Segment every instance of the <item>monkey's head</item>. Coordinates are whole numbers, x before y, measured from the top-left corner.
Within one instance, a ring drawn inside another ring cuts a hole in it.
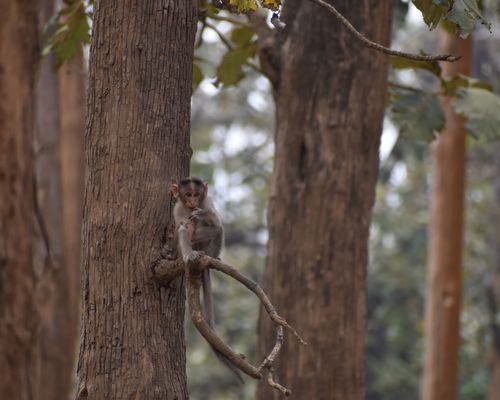
[[[183,204],[183,205],[192,210],[200,208],[207,195],[208,189],[208,183],[204,182],[198,178],[194,177],[188,177],[180,180],[178,184],[172,184],[170,190],[173,197],[178,201],[180,200]]]

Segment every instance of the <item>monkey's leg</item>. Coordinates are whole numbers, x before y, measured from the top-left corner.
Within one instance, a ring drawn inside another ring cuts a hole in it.
[[[179,224],[178,231],[179,245],[179,249],[182,255],[184,262],[189,262],[187,261],[193,260],[197,258],[201,255],[201,252],[195,251],[193,250],[191,242],[193,236],[194,230],[194,224],[190,222],[186,223]]]

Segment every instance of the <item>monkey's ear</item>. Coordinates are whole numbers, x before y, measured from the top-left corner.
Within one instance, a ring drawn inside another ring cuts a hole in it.
[[[174,183],[172,185],[171,183],[170,191],[171,195],[176,199],[178,198],[179,194],[178,185]]]
[[[203,184],[205,191],[205,193],[208,193],[208,182],[204,182]]]

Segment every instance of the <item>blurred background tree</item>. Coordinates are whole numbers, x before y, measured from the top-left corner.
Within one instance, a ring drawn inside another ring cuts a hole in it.
[[[382,160],[371,232],[368,278],[368,325],[366,362],[367,370],[367,399],[418,399],[420,390],[422,369],[423,302],[424,298],[430,180],[430,146],[422,141],[401,138],[388,115],[381,150]],[[215,34],[207,29],[203,52],[197,54],[208,62],[201,63],[206,77],[193,95],[193,173],[215,183],[216,200],[225,218],[226,230],[226,249],[223,257],[254,277],[259,277],[264,263],[266,237],[265,212],[268,179],[272,166],[273,103],[268,82],[250,69],[237,88],[220,89],[215,86],[216,66],[226,49]],[[498,211],[492,187],[495,175],[493,161],[499,149],[486,143],[469,140],[467,176],[463,306],[461,320],[460,399],[483,399],[487,396],[490,371],[493,366],[493,320],[487,294],[494,268],[496,228],[490,223]],[[216,362],[208,347],[195,332],[188,335],[188,373],[191,395],[197,399],[253,399],[251,379],[242,389]],[[256,304],[252,297],[239,288],[226,285],[227,280],[216,280],[215,288],[219,330],[239,350],[252,355]],[[421,48],[431,52],[436,50],[435,32],[429,32],[415,6],[405,1],[395,1],[393,28],[394,46],[418,52]],[[497,89],[498,75],[497,22],[494,11],[495,2],[484,2],[485,14],[494,27],[493,35],[479,29],[474,38],[474,76],[491,82]],[[402,84],[435,90],[435,82],[429,73],[410,70],[391,72],[391,79]],[[232,25],[222,22],[218,24],[220,31],[228,33]]]
[[[430,181],[430,148],[428,143],[433,137],[433,129],[441,124],[439,112],[432,112],[433,97],[422,96],[420,89],[437,92],[437,81],[434,75],[421,69],[417,70],[406,68],[390,70],[392,89],[389,98],[393,103],[385,122],[376,202],[371,230],[368,276],[368,329],[366,349],[367,399],[418,399],[421,384],[423,317]],[[194,150],[192,173],[211,182],[210,190],[225,220],[226,246],[222,258],[256,280],[260,279],[264,264],[267,243],[266,206],[273,159],[274,104],[269,83],[255,62],[255,35],[247,29],[246,18],[231,16],[239,22],[235,26],[222,18],[211,22],[212,26],[199,24],[198,45],[195,60],[194,82],[197,87],[192,100],[192,146]],[[500,396],[500,238],[500,145],[485,142],[486,136],[479,141],[468,140],[464,274],[464,290],[461,323],[460,377],[459,390],[461,399],[481,399],[498,400]],[[248,378],[246,386],[239,386],[214,357],[208,345],[194,330],[188,318],[188,377],[192,399],[250,399],[254,397],[254,382]],[[218,331],[239,351],[254,359],[257,301],[240,286],[214,273],[216,316]],[[474,31],[473,56],[473,76],[488,81],[498,93],[500,89],[500,52],[498,22],[498,0],[483,0],[480,11],[493,26],[492,35],[485,29]],[[428,52],[436,52],[436,32],[430,32],[422,21],[422,16],[410,1],[394,0],[393,39],[394,47],[416,52],[424,48]],[[55,48],[56,64],[75,51],[75,42],[88,40],[88,8],[81,5],[93,2],[68,1],[72,13],[66,15],[75,30],[58,30],[62,36],[75,32],[71,46],[54,46],[57,41],[49,41],[45,51]],[[481,97],[461,101],[470,115],[479,111],[473,123],[476,134],[479,130],[491,139],[498,136],[498,103],[486,104]],[[73,82],[78,89],[68,89],[60,75],[60,118],[67,117],[68,96],[81,93],[82,82]],[[430,99],[424,113],[418,114],[409,105],[420,106]],[[63,201],[75,204],[77,214],[80,206],[77,198]],[[72,156],[65,150],[66,166],[71,165]],[[414,0],[419,7],[427,7],[429,1]],[[455,1],[461,7],[475,2]],[[75,165],[82,155],[76,151]],[[78,189],[78,175],[73,182]],[[229,47],[222,37],[229,38]],[[468,87],[470,81],[459,83]],[[471,27],[470,21],[461,21]]]

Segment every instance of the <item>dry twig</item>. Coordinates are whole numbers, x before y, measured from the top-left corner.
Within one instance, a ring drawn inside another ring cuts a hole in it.
[[[285,396],[287,396],[287,397],[291,395],[291,391],[278,383],[274,381],[273,373],[273,369],[269,368],[268,376],[267,380],[269,385],[275,389],[279,391]]]
[[[367,47],[372,48],[380,52],[391,55],[414,60],[421,61],[440,61],[453,62],[458,60],[462,57],[448,54],[430,55],[421,55],[399,51],[388,48],[370,40],[354,28],[354,27],[334,6],[322,0],[309,0],[312,2],[324,8],[336,17],[347,30]]]

